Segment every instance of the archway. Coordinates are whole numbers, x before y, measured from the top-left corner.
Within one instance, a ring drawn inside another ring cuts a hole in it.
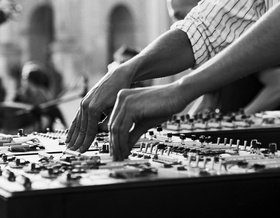
[[[123,5],[117,5],[112,11],[110,15],[109,24],[108,49],[108,64],[112,62],[113,60],[113,53],[119,48],[123,45],[126,45],[131,47],[135,47],[135,23],[132,15],[127,7]]]

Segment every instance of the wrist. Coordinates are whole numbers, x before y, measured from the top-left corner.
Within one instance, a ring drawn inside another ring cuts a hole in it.
[[[201,87],[195,84],[195,80],[194,82],[191,77],[186,76],[174,82],[174,84],[176,87],[177,95],[184,106],[186,106],[196,99],[202,95],[203,94],[199,91]]]
[[[126,81],[128,85],[136,83],[140,80],[136,79],[138,78],[137,74],[138,75],[139,70],[137,63],[133,63],[129,61],[126,62],[118,66],[112,73],[118,75],[116,76],[120,76],[123,80],[125,83]]]
[[[122,64],[122,66],[127,75],[127,76],[132,84],[136,83],[143,80],[143,77],[145,80],[146,69],[145,65],[146,66],[144,62],[145,62],[145,57],[138,55],[135,59],[133,58]]]

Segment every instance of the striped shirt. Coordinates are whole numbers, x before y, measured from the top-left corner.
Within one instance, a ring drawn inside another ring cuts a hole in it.
[[[280,0],[202,0],[190,12],[185,18],[186,19],[177,22],[172,25],[171,29],[180,29],[185,32],[188,36],[192,45],[196,62],[194,68],[199,66],[211,58],[230,44],[253,25],[263,14],[280,2]]]

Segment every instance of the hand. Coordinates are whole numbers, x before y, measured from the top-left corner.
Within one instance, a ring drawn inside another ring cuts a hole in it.
[[[141,135],[145,133],[149,129],[157,126],[168,119],[172,115],[179,112],[184,109],[185,104],[181,100],[181,96],[174,84],[169,84],[171,85],[148,87],[150,88],[126,89],[122,90],[118,93],[118,97],[110,118],[109,124],[110,140],[112,144],[113,154],[113,160],[120,161],[128,157],[130,151]]]
[[[115,102],[118,91],[124,88],[129,87],[130,83],[130,79],[127,73],[120,69],[116,69],[115,71],[108,72],[87,94],[82,100],[78,111],[70,127],[69,132],[65,141],[69,149],[74,150],[79,149],[80,152],[85,152],[89,148],[100,128],[104,131],[104,123],[106,123],[106,118],[103,122],[99,122],[101,117],[102,113],[108,114],[113,107]]]

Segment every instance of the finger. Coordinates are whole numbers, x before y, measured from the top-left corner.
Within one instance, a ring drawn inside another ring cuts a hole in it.
[[[65,141],[65,143],[69,143],[71,139],[74,132],[75,127],[77,122],[77,118],[76,116],[72,122],[67,134]]]
[[[77,115],[75,119],[74,120],[73,124],[72,124],[69,133],[71,130],[71,136],[69,136],[68,146],[67,146],[69,149],[74,146],[76,140],[79,133],[80,127],[80,122],[81,124],[80,118],[81,120],[80,115],[80,109],[77,113]]]
[[[116,161],[120,160],[120,161],[124,159],[123,154],[122,156],[121,147],[120,149],[118,142],[117,144],[118,132],[117,128],[115,125],[115,120],[118,116],[118,114],[121,110],[122,112],[122,104],[118,103],[120,102],[120,99],[118,97],[109,120],[108,126],[110,137],[110,145],[112,149],[113,160]]]
[[[140,122],[135,124],[134,128],[133,129],[130,133],[128,143],[128,148],[131,150],[135,144],[136,144],[140,137],[150,129],[160,124],[168,119],[168,116],[164,117],[163,117],[156,119],[148,119],[145,121]],[[130,152],[126,154],[127,156],[131,153]]]
[[[115,148],[114,141],[114,139],[113,135],[115,134],[112,132],[116,130],[114,128],[113,130],[113,125],[115,117],[118,112],[120,106],[119,105],[119,99],[117,98],[116,102],[111,114],[108,124],[109,137],[110,149],[110,153],[113,157],[113,161],[117,161],[120,156],[122,156],[119,149]]]
[[[81,117],[80,122],[80,128],[79,128],[77,137],[74,144],[72,145],[71,150],[76,150],[81,147],[86,136],[87,128],[88,116],[88,112],[87,107],[88,107],[86,103],[82,103],[82,108],[83,108],[80,113],[81,114],[80,117]]]
[[[87,126],[85,134],[85,137],[81,147],[80,147],[79,151],[83,153],[84,152],[88,150],[88,149],[91,145],[94,139],[98,129],[98,125],[96,121],[99,120],[100,116],[100,114],[98,113],[91,113],[90,111],[89,116],[87,123]]]
[[[118,142],[117,144],[118,133],[117,128],[113,126],[115,125],[113,124],[111,125],[110,125],[109,129],[110,137],[110,141],[112,150],[113,160],[116,161],[122,161],[124,158],[120,147],[119,146]]]
[[[149,128],[145,128],[141,125],[138,125],[136,124],[133,129],[130,133],[128,141],[128,146],[130,150],[129,152],[124,155],[129,156],[130,154],[130,152],[133,147],[137,142],[141,136],[145,133],[146,133]]]
[[[112,140],[113,150],[113,158],[116,160],[123,160],[126,155],[130,150],[128,146],[129,131],[133,125],[133,122],[130,115],[126,113],[127,111],[125,108],[125,103],[117,107],[115,110],[111,127]]]

